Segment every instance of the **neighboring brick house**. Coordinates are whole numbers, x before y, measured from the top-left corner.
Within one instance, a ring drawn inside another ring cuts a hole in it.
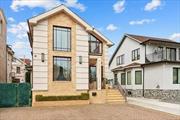
[[[29,37],[32,50],[33,73],[32,92],[33,95],[32,106],[41,102],[36,102],[35,97],[38,94],[45,96],[50,95],[78,95],[84,92],[96,92],[97,97],[92,97],[92,99],[95,98],[94,102],[103,102],[105,98],[106,93],[104,89],[105,87],[105,81],[107,77],[108,65],[108,48],[114,44],[105,37],[101,33],[81,19],[78,15],[74,13],[65,6],[62,5],[32,18],[28,20],[29,30]]]
[[[0,83],[6,83],[7,81],[7,71],[6,69],[7,65],[6,58],[7,60],[6,54],[7,56],[6,51],[6,36],[7,30],[6,26],[7,22],[2,9],[0,9]]]
[[[7,83],[12,83],[12,64],[14,56],[14,52],[8,44],[7,47]]]

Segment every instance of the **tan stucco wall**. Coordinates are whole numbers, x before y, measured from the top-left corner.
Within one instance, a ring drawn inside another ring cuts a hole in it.
[[[1,10],[0,11],[0,20],[2,23],[2,29],[0,35],[0,83],[5,83],[6,81],[7,72],[6,67],[7,63],[6,62],[7,57],[6,56],[6,24],[5,19]]]

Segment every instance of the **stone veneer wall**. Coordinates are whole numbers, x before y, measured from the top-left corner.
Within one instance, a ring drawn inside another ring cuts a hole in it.
[[[154,89],[145,89],[144,93],[144,97],[147,98],[156,99],[160,99],[161,101],[180,103],[180,90],[170,90]],[[143,97],[143,90],[141,89],[137,89],[135,90],[131,89],[127,89],[128,93],[129,91],[132,93],[127,95],[130,97]]]

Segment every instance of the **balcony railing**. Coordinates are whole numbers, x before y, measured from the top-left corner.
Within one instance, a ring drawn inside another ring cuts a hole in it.
[[[167,61],[176,61],[176,51],[170,52],[168,52],[165,50],[161,51],[155,51],[154,53],[148,54],[146,56],[146,63],[152,62]]]

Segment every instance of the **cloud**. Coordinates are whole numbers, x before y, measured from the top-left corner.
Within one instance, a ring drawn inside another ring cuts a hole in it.
[[[15,21],[13,17],[9,17],[8,20],[8,21],[12,23],[12,22],[16,22]]]
[[[12,46],[13,49],[21,49],[26,48],[26,43],[21,41],[16,41]]]
[[[106,30],[110,31],[114,31],[118,29],[118,27],[113,24],[109,24],[106,28]]]
[[[120,13],[124,11],[125,7],[124,8],[125,0],[123,0],[116,2],[113,6],[113,8],[115,12],[116,13]]]
[[[148,24],[156,21],[154,20],[156,19],[143,19],[141,20],[134,20],[129,22],[130,25],[139,25]]]
[[[85,11],[85,9],[86,9],[84,5],[78,2],[78,0],[67,0],[63,1],[55,0],[35,0],[37,1],[33,0],[13,0],[11,6],[10,6],[12,10],[16,11],[16,12],[23,9],[23,7],[35,8],[36,7],[45,8],[43,9],[48,10],[61,4],[65,4],[66,6],[78,9],[81,11]]]
[[[144,9],[146,11],[152,11],[157,9],[161,4],[161,0],[152,0],[151,2],[147,3]]]
[[[20,40],[27,38],[27,36],[28,26],[26,22],[21,22],[17,24],[11,24],[9,28],[8,26],[8,32],[14,35],[16,35],[14,36],[18,39],[22,39]]]
[[[170,40],[171,38],[172,40],[180,42],[180,33],[174,33],[170,36]]]

